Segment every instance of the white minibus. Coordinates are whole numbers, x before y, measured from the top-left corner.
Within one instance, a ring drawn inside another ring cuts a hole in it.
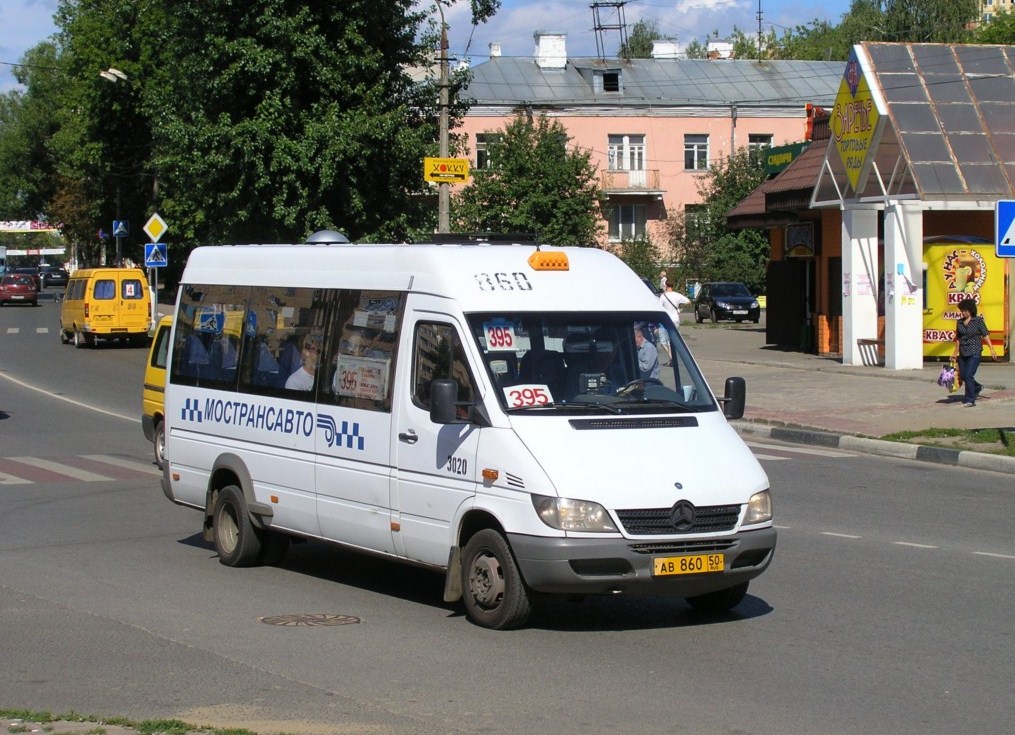
[[[445,572],[444,600],[462,601],[469,618],[481,626],[502,630],[525,624],[537,597],[627,594],[684,597],[693,608],[722,612],[742,602],[750,581],[770,565],[776,542],[768,477],[727,420],[744,414],[745,387],[742,378],[728,378],[723,397],[715,397],[660,302],[622,261],[604,250],[467,240],[401,245],[351,244],[326,236],[306,244],[197,247],[188,259],[177,297],[166,391],[163,491],[172,502],[203,511],[205,540],[214,543],[221,563],[232,566],[280,563],[293,538],[317,539]],[[656,346],[660,329],[667,335],[671,353],[663,358]]]

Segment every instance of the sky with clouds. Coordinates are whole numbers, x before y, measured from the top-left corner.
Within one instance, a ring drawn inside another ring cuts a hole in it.
[[[470,4],[465,0],[459,0],[445,13],[450,30],[451,52],[455,58],[468,58],[473,65],[487,59],[490,42],[500,43],[504,56],[531,56],[534,49],[533,34],[537,31],[567,33],[567,54],[574,56],[595,56],[598,48],[591,0],[502,0],[500,11],[489,21],[473,29],[470,23]],[[628,0],[623,7],[623,19],[629,31],[641,18],[655,20],[660,31],[685,45],[693,40],[703,41],[716,31],[723,37],[736,27],[753,34],[757,32],[759,0]],[[20,61],[24,52],[56,31],[52,18],[58,0],[1,0],[0,5],[0,63],[0,92],[16,88],[11,65]],[[784,30],[819,19],[837,23],[848,8],[850,0],[828,0],[818,3],[802,0],[761,0],[762,26],[766,33],[773,28],[779,36]],[[617,30],[604,31],[601,40],[607,55],[615,55],[621,39]],[[618,25],[618,11],[610,6],[599,9],[600,25]]]

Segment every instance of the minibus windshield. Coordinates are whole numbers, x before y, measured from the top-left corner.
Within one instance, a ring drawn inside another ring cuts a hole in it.
[[[660,312],[631,313],[593,312],[516,313],[468,314],[470,328],[502,407],[509,412],[552,413],[556,412],[649,413],[681,413],[719,410],[716,403],[678,332],[667,315]]]

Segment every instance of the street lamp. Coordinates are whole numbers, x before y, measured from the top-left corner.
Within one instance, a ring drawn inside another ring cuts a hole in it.
[[[126,73],[113,67],[107,69],[99,72],[99,76],[106,80],[115,84],[119,81],[125,81],[129,78]],[[115,267],[120,267],[122,264],[122,237],[117,230],[114,234],[116,246],[115,247]],[[117,186],[116,209],[116,217],[117,221],[121,221],[121,186],[118,181]]]
[[[126,81],[128,77],[125,73],[117,69],[110,67],[111,68],[99,72],[99,76],[111,82],[115,83],[119,80]]]

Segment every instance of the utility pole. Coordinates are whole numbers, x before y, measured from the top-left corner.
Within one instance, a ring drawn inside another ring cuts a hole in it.
[[[437,6],[441,14],[439,97],[440,112],[439,117],[439,157],[444,158],[449,157],[449,74],[447,50],[448,46],[447,26],[444,21],[444,15],[441,3],[437,1]],[[438,233],[450,233],[450,194],[449,183],[442,181],[439,185],[439,202]]]

